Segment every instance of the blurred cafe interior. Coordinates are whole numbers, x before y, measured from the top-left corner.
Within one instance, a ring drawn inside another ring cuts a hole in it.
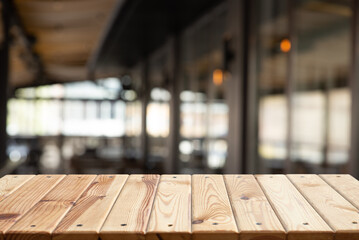
[[[0,176],[11,173],[272,173],[348,173],[359,177],[359,0],[100,0],[1,0],[0,49]]]

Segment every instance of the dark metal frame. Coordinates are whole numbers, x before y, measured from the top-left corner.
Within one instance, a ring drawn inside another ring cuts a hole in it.
[[[258,173],[262,172],[262,165],[258,155],[258,86],[258,82],[256,74],[257,68],[256,60],[257,54],[257,40],[258,42],[256,31],[257,19],[257,15],[256,10],[258,6],[257,0],[254,1],[251,1],[246,5],[249,16],[246,18],[249,28],[246,35],[247,42],[247,46],[244,46],[248,49],[248,53],[245,62],[248,62],[247,66],[248,70],[247,76],[243,78],[248,82],[247,84],[247,111],[243,116],[246,120],[247,123],[244,127],[247,133],[243,138],[244,149],[246,147],[246,153],[243,157],[248,162],[243,167],[246,173],[250,172],[253,173]]]
[[[176,33],[170,41],[170,53],[171,71],[170,87],[169,85],[171,95],[170,108],[170,126],[169,147],[170,151],[169,154],[169,158],[165,164],[164,169],[167,173],[179,173],[179,162],[178,164],[179,156],[179,149],[180,135],[179,131],[180,127],[180,101],[179,97],[180,93],[179,88],[179,84],[180,76],[179,78],[180,70],[180,39],[177,33]]]
[[[10,20],[9,5],[10,0],[4,0],[0,3],[2,3],[1,14],[2,18],[3,30],[3,41],[0,46],[0,92],[1,90],[0,97],[0,168],[5,165],[7,159],[7,155],[6,151],[7,147],[7,140],[8,138],[6,129],[7,125],[7,108],[8,92],[9,84],[8,86],[9,78],[9,58],[10,36]]]
[[[287,103],[287,130],[286,147],[287,149],[285,163],[284,173],[291,173],[293,169],[292,168],[291,160],[292,140],[292,134],[293,112],[293,104],[294,78],[294,63],[295,55],[297,50],[296,48],[297,44],[295,24],[295,1],[287,0],[288,14],[288,27],[289,39],[291,43],[291,49],[288,54],[287,77],[286,95]]]
[[[256,88],[256,81],[249,81],[250,72],[249,65],[249,57],[251,53],[249,50],[250,48],[250,26],[253,15],[251,14],[253,10],[253,1],[242,1],[242,10],[240,15],[242,15],[242,33],[244,37],[242,44],[242,78],[243,78],[242,85],[242,110],[243,114],[242,125],[242,151],[241,158],[243,159],[242,164],[242,168],[245,173],[256,173],[257,163],[257,157],[253,156],[253,150],[256,149],[256,143],[254,135],[256,135],[256,121],[252,121],[253,118],[256,118],[257,114],[256,109],[257,104],[256,97],[257,99]]]
[[[359,177],[359,140],[359,105],[358,107],[359,99],[359,48],[358,44],[359,38],[359,0],[352,0],[353,9],[352,26],[352,40],[351,45],[352,49],[351,64],[351,74],[350,78],[351,100],[352,103],[351,108],[351,145],[349,162],[348,167],[348,172],[354,176]]]
[[[147,104],[148,106],[150,96],[149,95],[149,81],[148,77],[149,69],[149,64],[148,57],[146,56],[141,64],[142,79],[141,96],[142,109],[141,116],[141,123],[142,125],[141,130],[142,128],[141,134],[142,158],[141,156],[142,161],[141,161],[140,165],[145,172],[147,170],[148,150],[148,144],[147,123],[146,119],[147,113]]]

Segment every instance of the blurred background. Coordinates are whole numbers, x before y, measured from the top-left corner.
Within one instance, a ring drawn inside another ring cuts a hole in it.
[[[359,175],[359,0],[353,0],[104,0],[1,0],[0,45],[0,176],[11,173],[236,173],[347,173]]]

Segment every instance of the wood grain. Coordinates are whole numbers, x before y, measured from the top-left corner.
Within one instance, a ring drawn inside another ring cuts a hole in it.
[[[89,188],[83,193],[81,197],[72,208],[57,227],[53,233],[52,240],[97,240],[99,232],[107,216],[118,196],[128,176],[129,175],[98,175]]]
[[[34,239],[39,240],[51,240],[51,234],[62,219],[82,194],[93,181],[97,175],[68,175],[44,197],[24,216],[8,230],[5,236],[7,240],[30,240]]]
[[[240,239],[243,240],[267,239],[274,240],[284,240],[286,237],[285,231],[283,227],[267,199],[253,175],[224,175],[224,177],[229,197],[240,233]]]
[[[191,175],[162,175],[160,181],[150,218],[147,231],[146,240],[181,240],[190,239],[191,229]]]
[[[331,186],[345,198],[353,205],[357,208],[359,209],[359,181],[353,177],[349,175],[345,174],[339,174],[329,175],[322,174],[324,175],[318,175]]]
[[[238,238],[238,230],[227,193],[223,177],[222,175],[192,175],[192,238],[195,240],[210,240],[219,239],[223,240],[236,239]]]
[[[359,181],[348,175],[255,175],[192,175],[130,175],[52,175],[9,175],[0,179],[0,240],[99,240],[171,240],[230,240],[235,239],[250,240],[359,240]]]
[[[307,200],[321,216],[335,231],[335,239],[338,240],[347,240],[345,239],[359,240],[359,218],[358,209],[351,204],[317,175],[287,175],[287,176]]]
[[[9,195],[15,191],[25,183],[35,176],[36,175],[6,175],[0,179],[0,202]]]
[[[0,239],[4,239],[4,235],[13,224],[15,223],[27,212],[37,203],[57,184],[66,176],[64,175],[39,175],[34,177],[28,181],[20,187],[14,192],[6,198],[1,201],[0,206]]]
[[[287,232],[287,240],[309,240],[313,239],[320,240],[326,240],[333,239],[334,235],[333,231],[299,192],[286,176],[282,175],[256,175],[256,178],[277,214]]]
[[[135,239],[145,239],[145,235],[150,215],[158,184],[160,178],[159,175],[131,175],[125,184],[118,198],[108,216],[100,232],[100,236],[102,240]]]

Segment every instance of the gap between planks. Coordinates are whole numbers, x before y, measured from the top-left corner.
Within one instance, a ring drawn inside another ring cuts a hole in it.
[[[53,233],[52,240],[97,240],[99,232],[113,205],[122,189],[123,186],[129,175],[99,175],[95,178],[93,183],[89,186],[75,204],[61,221]]]
[[[286,237],[286,233],[281,223],[256,179],[253,175],[224,175],[225,183],[239,231],[240,240],[268,239],[275,240],[284,240]]]
[[[6,240],[20,240],[31,239],[35,237],[40,240],[51,240],[53,231],[67,214],[81,196],[93,183],[96,175],[67,175],[50,191],[37,203],[20,219],[6,232]]]
[[[239,233],[227,191],[224,181],[223,175],[214,175],[209,174],[205,175],[192,175],[192,239],[197,240],[214,240],[220,238],[224,240],[229,240],[238,239]]]
[[[153,204],[151,214],[146,233],[146,239],[151,240],[165,239],[180,240],[190,239],[191,231],[191,175],[161,175],[160,181],[157,190]]]
[[[333,231],[322,217],[298,190],[285,175],[256,175],[257,180],[271,205],[273,209],[276,213],[286,231],[287,239],[290,240],[308,240],[312,239],[321,240],[328,240],[333,239],[334,235]]]
[[[311,174],[300,175],[298,174],[291,174],[286,176],[298,190],[306,199],[334,231],[335,237],[336,240],[359,240],[359,231],[358,220],[359,222],[358,210],[340,194],[317,175]]]
[[[128,179],[106,219],[101,229],[100,234],[101,239],[108,240],[116,240],[120,238],[125,239],[144,239],[145,237],[149,219],[153,206],[154,198],[157,190],[159,179],[159,175],[130,175]],[[137,195],[132,194],[136,190]]]

